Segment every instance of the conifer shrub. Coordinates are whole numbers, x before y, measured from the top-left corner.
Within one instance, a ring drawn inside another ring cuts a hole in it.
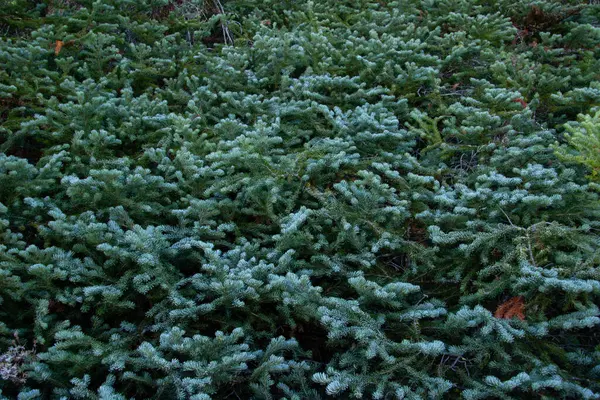
[[[536,0],[295,0],[4,0],[0,18],[0,399],[378,399],[469,399],[600,399],[600,201],[599,196],[600,6],[597,2]]]

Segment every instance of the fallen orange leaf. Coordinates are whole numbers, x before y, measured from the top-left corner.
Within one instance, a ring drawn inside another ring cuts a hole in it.
[[[519,99],[514,99],[513,102],[515,102],[520,103],[523,108],[526,108],[527,106],[527,102],[521,98],[517,98]]]
[[[516,317],[521,320],[525,320],[524,307],[524,299],[521,295],[516,297],[513,297],[500,305],[497,309],[494,315],[497,318],[510,319]]]
[[[64,42],[60,40],[58,40],[56,41],[55,50],[55,55],[58,55],[60,52],[64,44]]]

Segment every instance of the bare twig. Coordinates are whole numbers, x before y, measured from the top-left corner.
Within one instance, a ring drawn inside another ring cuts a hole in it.
[[[537,267],[534,257],[531,245],[531,240],[529,234],[529,232],[527,232],[527,242],[528,250],[531,262],[534,267]]]
[[[512,227],[516,227],[511,220],[507,213],[500,207],[498,207],[501,211],[506,217]]]
[[[224,40],[226,44],[233,44],[233,38],[229,29],[227,25],[227,23],[222,20],[221,21],[221,27],[223,34]],[[213,3],[217,10],[218,10],[218,14],[225,15],[225,11],[220,1],[218,0],[213,0]]]

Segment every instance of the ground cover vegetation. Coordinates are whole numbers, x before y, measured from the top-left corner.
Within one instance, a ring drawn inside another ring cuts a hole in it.
[[[589,399],[600,398],[600,196],[600,5],[593,1],[507,0],[296,0],[3,0],[0,15],[0,399],[324,399],[328,398],[417,399]]]

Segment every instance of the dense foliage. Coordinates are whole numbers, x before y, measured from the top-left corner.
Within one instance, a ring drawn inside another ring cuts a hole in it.
[[[295,0],[3,0],[0,23],[0,399],[271,399],[370,398],[377,399],[600,398],[600,183],[600,7],[599,2],[534,0]]]

